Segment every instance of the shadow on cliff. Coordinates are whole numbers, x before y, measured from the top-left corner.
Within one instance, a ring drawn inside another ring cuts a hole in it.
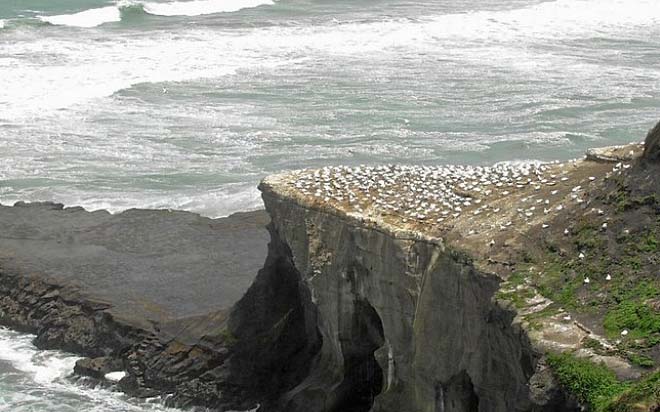
[[[300,275],[293,264],[290,250],[279,239],[271,223],[268,227],[271,237],[268,256],[263,268],[246,294],[234,307],[229,322],[229,329],[236,341],[230,369],[231,377],[229,381],[240,388],[247,398],[263,404],[261,410],[270,410],[277,407],[278,400],[283,394],[292,389],[307,376],[311,360],[321,347],[321,337],[316,328],[316,315],[309,292],[302,284]]]
[[[283,411],[298,410],[305,405],[313,405],[329,412],[365,412],[370,410],[377,395],[381,392],[383,384],[383,373],[373,353],[384,344],[383,325],[376,311],[367,301],[356,298],[353,304],[352,318],[338,334],[344,359],[341,382],[334,390],[332,396],[310,390],[312,369],[317,368],[323,338],[318,329],[318,310],[312,299],[311,294],[294,265],[291,251],[271,224],[268,228],[271,235],[268,258],[254,283],[234,308],[229,321],[229,329],[236,341],[231,362],[229,383],[237,386],[245,398],[261,405],[259,411]],[[298,388],[305,380],[307,385]]]

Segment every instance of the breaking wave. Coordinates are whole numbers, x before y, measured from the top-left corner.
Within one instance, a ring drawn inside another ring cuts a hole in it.
[[[58,351],[50,350],[38,350],[32,343],[33,336],[16,332],[0,327],[0,388],[0,410],[16,412],[51,411],[66,411],[81,410],[91,412],[121,411],[126,412],[175,412],[179,410],[164,407],[159,398],[152,398],[141,401],[130,399],[123,394],[98,387],[94,388],[84,385],[78,385],[69,379],[76,361],[78,357]]]
[[[576,74],[585,78],[593,76],[593,64],[575,64],[570,55],[543,54],[544,66],[535,65],[540,55],[535,43],[550,42],[555,45],[557,39],[588,38],[595,35],[625,38],[632,32],[639,32],[639,27],[656,27],[660,19],[660,2],[653,0],[635,0],[635,8],[620,0],[558,0],[515,10],[436,15],[413,21],[405,19],[372,22],[328,23],[313,26],[271,27],[229,32],[223,30],[187,29],[174,39],[163,32],[122,37],[119,43],[115,37],[93,42],[58,40],[42,40],[16,46],[17,56],[36,56],[45,47],[61,54],[69,64],[65,72],[57,65],[36,66],[27,63],[20,71],[1,72],[8,80],[8,86],[0,91],[0,101],[8,102],[0,118],[15,117],[39,109],[57,109],[97,97],[107,96],[138,83],[155,83],[222,77],[248,67],[275,67],[293,64],[305,59],[323,59],[343,56],[390,52],[396,55],[402,50],[410,50],[429,55],[441,55],[463,63],[499,67],[523,73],[536,73],[540,70],[550,70],[548,64],[568,67]],[[218,0],[199,0],[165,3],[124,1],[112,6],[69,15],[48,17],[51,22],[87,27],[127,18],[127,14],[152,13],[204,13],[219,9]],[[266,4],[273,0],[227,0],[222,10]]]
[[[108,23],[119,22],[127,16],[139,14],[147,14],[159,16],[195,16],[219,13],[235,12],[243,9],[274,4],[273,0],[202,0],[182,1],[166,3],[126,1],[122,0],[115,5],[99,8],[90,9],[75,13],[49,16],[37,16],[41,21],[55,25],[60,25],[84,28],[89,28]],[[0,19],[0,30],[5,25]]]
[[[233,12],[248,8],[252,8],[264,5],[271,5],[275,3],[271,0],[195,0],[193,1],[188,1],[165,3],[144,3],[143,6],[144,11],[149,14],[164,16],[194,16],[219,13]]]
[[[39,16],[38,18],[43,21],[55,25],[61,25],[86,28],[95,27],[105,23],[116,22],[121,21],[121,12],[119,7],[115,6],[109,6],[107,7],[91,9],[72,14],[68,14],[49,16]]]

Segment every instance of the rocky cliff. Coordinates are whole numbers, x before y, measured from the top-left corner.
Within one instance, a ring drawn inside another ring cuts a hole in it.
[[[651,327],[648,340],[641,339],[642,330],[603,329],[603,321],[627,304],[616,285],[658,285],[652,249],[648,265],[613,281],[604,271],[617,269],[621,263],[614,246],[598,251],[588,246],[630,232],[629,244],[638,243],[645,222],[653,231],[657,224],[657,206],[644,200],[659,190],[654,181],[655,166],[648,166],[654,149],[648,144],[643,160],[641,144],[590,150],[585,160],[537,165],[519,169],[400,169],[389,167],[364,170],[341,168],[294,172],[268,177],[260,186],[266,208],[271,217],[269,256],[266,267],[245,297],[235,306],[229,326],[241,346],[233,361],[246,394],[265,411],[568,411],[589,408],[600,410],[633,382],[656,365],[653,359],[642,368],[633,360],[657,350],[656,330]],[[611,200],[622,183],[639,186],[629,209],[619,211]],[[575,359],[577,369],[600,376],[575,376],[558,371]],[[650,300],[640,301],[640,310],[652,309],[658,291],[651,286]],[[445,195],[434,199],[428,187],[445,189]],[[597,231],[586,234],[583,228],[595,226]],[[638,259],[647,259],[639,250],[633,252]],[[555,266],[555,258],[566,263],[564,267]],[[596,270],[601,255],[607,262]],[[422,174],[427,180],[407,177]],[[601,304],[601,312],[588,308]],[[653,411],[653,400],[644,410]],[[629,331],[637,340],[625,338]]]
[[[282,254],[276,258],[287,261],[292,288],[299,291],[303,308],[300,323],[306,325],[306,342],[317,349],[299,383],[285,394],[281,410],[296,411],[413,411],[530,410],[533,404],[527,383],[535,372],[538,359],[524,332],[511,324],[515,314],[494,304],[493,297],[500,281],[498,277],[475,268],[469,256],[449,247],[439,238],[429,238],[409,232],[391,231],[325,210],[307,207],[277,193],[267,179],[261,187],[266,207],[272,218],[271,233],[271,253]],[[240,339],[242,324],[238,321],[235,332]],[[286,321],[287,312],[279,322]]]

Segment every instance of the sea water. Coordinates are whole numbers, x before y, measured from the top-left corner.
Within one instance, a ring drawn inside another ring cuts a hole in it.
[[[0,203],[9,204],[19,200],[48,200],[115,212],[135,207],[184,209],[215,217],[261,206],[256,184],[263,176],[285,170],[327,165],[400,163],[433,165],[443,163],[486,164],[505,161],[579,158],[587,147],[639,141],[660,116],[660,0],[227,0],[0,0]],[[163,410],[160,405],[135,403],[105,389],[90,390],[67,377],[76,358],[56,352],[40,352],[30,345],[30,337],[4,330],[0,332],[0,411],[110,411]]]
[[[175,409],[166,408],[160,398],[141,400],[132,399],[111,388],[101,388],[75,381],[71,376],[77,357],[57,351],[37,350],[32,344],[32,336],[0,328],[0,411],[15,412],[138,412],[146,411],[157,412],[176,412]]]
[[[19,200],[49,200],[113,212],[135,207],[184,209],[215,217],[260,206],[256,185],[263,176],[284,170],[326,165],[400,163],[428,164],[451,163],[486,164],[498,161],[579,157],[587,147],[638,141],[660,116],[660,3],[656,0],[421,0],[193,0],[189,1],[87,0],[0,0],[0,202],[7,205]]]

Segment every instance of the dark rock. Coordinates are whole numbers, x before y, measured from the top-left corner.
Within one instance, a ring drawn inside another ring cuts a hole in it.
[[[76,364],[76,373],[101,379],[109,372],[122,370],[129,374],[118,382],[120,388],[131,395],[142,397],[171,394],[172,401],[187,405],[241,405],[242,401],[231,388],[223,388],[223,377],[229,376],[227,361],[230,357],[232,341],[226,333],[228,310],[245,292],[265,259],[268,235],[264,228],[270,218],[262,211],[236,214],[227,218],[210,219],[186,212],[155,210],[131,210],[115,215],[104,212],[87,212],[81,208],[64,208],[60,204],[19,202],[15,207],[0,206],[0,324],[36,334],[35,343],[40,348],[59,349],[87,356]]]
[[[536,404],[535,412],[577,412],[582,410],[578,401],[572,395],[568,395],[561,387],[555,378],[551,370],[543,360],[537,366],[537,372],[531,378],[529,383],[530,393],[530,398]]]
[[[99,380],[103,380],[106,374],[111,372],[120,371],[123,369],[123,365],[122,361],[116,358],[108,357],[101,357],[97,358],[84,358],[77,361],[74,368],[74,372],[79,375],[84,376],[91,377]]]
[[[653,129],[648,132],[645,142],[645,147],[643,156],[646,160],[655,162],[660,160],[660,122],[658,122]]]
[[[464,256],[425,241],[395,238],[377,230],[370,230],[333,215],[302,207],[265,190],[263,198],[273,220],[269,228],[271,239],[266,265],[242,300],[236,304],[230,319],[230,331],[238,341],[231,359],[231,374],[228,381],[237,386],[244,399],[259,402],[266,411],[366,412],[372,411],[457,410],[511,411],[532,409],[526,384],[533,374],[536,355],[524,334],[510,326],[514,315],[492,304],[490,299],[497,289],[498,280],[477,271]],[[457,313],[456,308],[471,308]]]

